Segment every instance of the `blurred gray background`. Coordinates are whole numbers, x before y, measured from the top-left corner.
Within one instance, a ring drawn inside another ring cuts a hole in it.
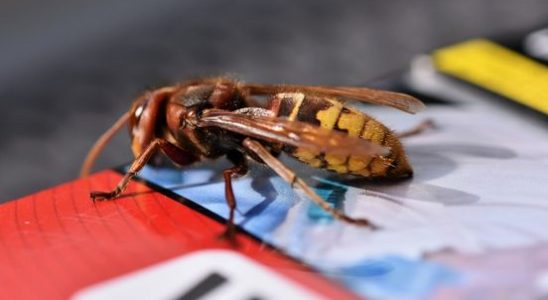
[[[215,1],[211,0],[161,1],[130,0],[124,1],[8,0],[0,2],[0,159],[0,201],[9,200],[75,178],[85,154],[96,138],[128,108],[133,98],[145,89],[170,84],[189,77],[225,74],[236,74],[242,79],[259,82],[345,85],[360,84],[379,76],[405,68],[410,59],[433,48],[472,37],[520,32],[548,23],[548,1],[535,0],[511,1],[479,1],[471,0],[449,1],[326,1]],[[121,134],[111,144],[99,160],[96,169],[119,165],[131,160],[127,134]]]

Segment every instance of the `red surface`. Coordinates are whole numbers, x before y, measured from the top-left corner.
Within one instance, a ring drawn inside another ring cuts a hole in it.
[[[4,204],[0,206],[0,293],[2,299],[62,299],[70,297],[76,291],[87,286],[182,254],[205,249],[231,249],[272,268],[277,272],[332,299],[355,298],[341,288],[272,249],[243,234],[238,235],[238,246],[235,248],[217,238],[224,228],[223,224],[150,189],[137,181],[131,183],[123,198],[112,201],[92,203],[88,197],[90,190],[108,190],[114,186],[122,176],[112,171],[105,171],[82,180],[71,182]]]

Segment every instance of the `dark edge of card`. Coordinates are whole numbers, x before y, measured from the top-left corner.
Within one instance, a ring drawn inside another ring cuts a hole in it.
[[[444,99],[438,96],[431,95],[418,91],[410,86],[406,81],[405,76],[409,73],[409,68],[403,69],[383,75],[368,81],[362,85],[372,88],[402,93],[410,95],[420,100],[427,105],[456,106],[460,106],[461,103],[451,101],[447,99]]]

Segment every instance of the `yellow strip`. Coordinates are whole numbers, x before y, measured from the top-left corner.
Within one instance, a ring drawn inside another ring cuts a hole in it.
[[[509,98],[527,106],[548,114],[548,67],[493,42],[483,39],[475,39],[435,51],[433,55],[434,61],[438,70],[469,82],[491,91]]]
[[[324,128],[330,129],[334,128],[335,124],[337,121],[343,107],[342,103],[338,101],[334,100],[326,99],[331,105],[328,109],[321,110],[316,113],[316,119],[320,122],[320,126]]]
[[[288,120],[293,121],[295,120],[305,97],[305,95],[301,93],[281,93],[280,96],[282,98],[293,98],[294,100],[294,106],[292,110],[288,119]]]

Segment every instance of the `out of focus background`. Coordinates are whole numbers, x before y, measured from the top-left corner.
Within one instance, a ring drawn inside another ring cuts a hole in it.
[[[412,58],[433,48],[472,37],[518,33],[546,24],[548,20],[548,2],[540,0],[505,1],[478,1],[472,0],[450,1],[326,1],[222,1],[218,0],[158,1],[131,0],[126,1],[9,0],[0,2],[0,165],[0,202],[12,199],[75,178],[85,154],[96,138],[128,108],[133,98],[144,90],[170,84],[191,77],[225,74],[233,74],[245,80],[258,82],[345,85],[359,85],[377,77],[404,69]],[[132,159],[126,135],[122,134],[113,141],[99,160],[96,169],[119,165]]]

